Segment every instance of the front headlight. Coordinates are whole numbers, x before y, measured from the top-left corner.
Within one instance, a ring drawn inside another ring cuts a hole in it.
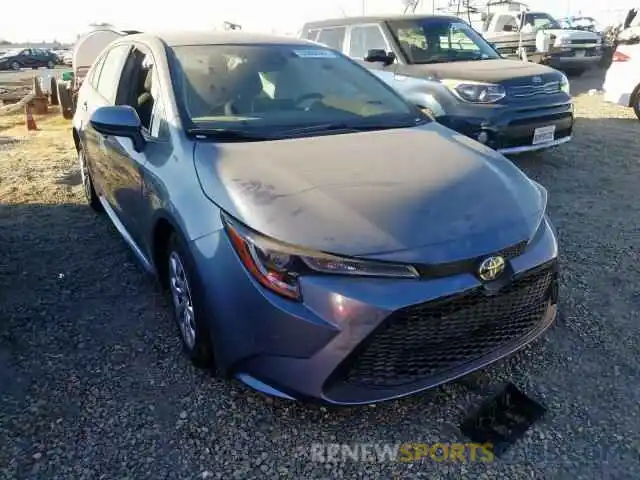
[[[563,74],[561,74],[562,76],[560,82],[560,89],[567,94],[570,95],[570,84],[567,76]]]
[[[462,100],[467,102],[484,104],[497,102],[506,96],[506,91],[504,87],[500,85],[487,83],[458,80],[442,80],[442,83],[455,95]]]
[[[223,224],[234,248],[244,266],[261,285],[278,294],[291,299],[300,300],[301,296],[298,279],[301,275],[314,273],[359,276],[405,278],[418,278],[419,274],[415,268],[409,265],[363,260],[355,258],[349,258],[313,251],[276,241],[251,230],[226,214],[222,214]]]

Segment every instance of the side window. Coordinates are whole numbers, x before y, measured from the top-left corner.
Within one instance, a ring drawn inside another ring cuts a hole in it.
[[[320,31],[319,29],[313,29],[309,30],[306,36],[307,39],[312,41],[316,41],[318,37],[318,35]]]
[[[95,63],[89,75],[88,80],[91,86],[97,89],[98,80],[104,63],[105,55],[102,55]]]
[[[512,15],[502,15],[497,19],[495,31],[504,31],[505,26],[510,26],[512,30],[516,30],[518,25],[516,18]]]
[[[375,25],[369,25],[365,26],[356,26],[352,27],[350,35],[349,56],[360,59],[364,58],[367,54],[369,50],[375,49],[388,50],[386,41],[379,26]]]
[[[104,63],[99,76],[97,87],[98,92],[110,103],[115,100],[115,95],[117,90],[125,56],[129,49],[129,45],[120,45],[112,48],[105,56]]]
[[[167,134],[167,124],[164,110],[161,103],[161,91],[157,69],[152,55],[138,48],[134,48],[129,55],[125,68],[125,75],[131,80],[125,85],[123,84],[124,91],[119,92],[117,104],[124,104],[132,106],[137,112],[142,126],[151,136],[159,138]]]
[[[317,38],[317,42],[321,43],[331,48],[341,51],[343,50],[343,45],[346,31],[346,27],[335,27],[321,30]]]

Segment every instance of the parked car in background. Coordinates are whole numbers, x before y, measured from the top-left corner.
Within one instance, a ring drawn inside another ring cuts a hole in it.
[[[526,52],[538,62],[564,71],[573,76],[578,76],[599,63],[602,56],[602,39],[600,35],[589,31],[564,28],[548,13],[523,10],[519,12],[506,11],[490,13],[486,18],[484,24],[483,36],[489,41],[493,43],[500,52],[505,55],[513,55],[520,44],[528,48]],[[548,41],[548,48],[543,49],[539,46]]]
[[[513,154],[554,147],[570,141],[573,127],[574,115],[568,80],[564,74],[547,66],[502,58],[484,38],[457,16],[390,16],[341,18],[307,23],[300,32],[304,38],[319,42],[353,57],[412,102],[428,112],[440,123],[493,148],[504,154]]]
[[[72,50],[70,49],[60,49],[53,52],[57,55],[59,59],[59,63],[63,65],[66,65],[71,66],[72,64]]]
[[[625,107],[633,108],[636,115],[640,120],[640,30],[635,35],[630,28],[621,33],[618,37],[616,50],[613,54],[611,65],[607,71],[603,87],[605,100]]]
[[[239,32],[124,36],[111,43],[92,66],[80,90],[73,131],[86,199],[93,209],[103,209],[148,271],[157,275],[170,294],[175,317],[186,352],[195,364],[212,367],[263,392],[291,399],[311,399],[334,404],[361,404],[405,396],[440,384],[490,364],[531,342],[554,322],[558,295],[557,240],[546,212],[547,192],[504,156],[429,119],[384,82],[341,53],[314,43],[293,38],[253,35]]]
[[[54,53],[49,50],[34,48],[27,48],[25,49],[18,49],[7,52],[0,57],[0,70],[18,70],[22,68],[39,68],[44,67],[52,69],[59,63],[59,59]]]

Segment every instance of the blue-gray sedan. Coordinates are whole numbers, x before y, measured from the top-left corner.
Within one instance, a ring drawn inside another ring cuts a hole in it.
[[[87,200],[91,207],[106,213],[148,271],[156,275],[171,295],[175,316],[186,352],[196,365],[208,366],[271,395],[338,404],[360,404],[396,398],[439,385],[485,366],[521,348],[541,334],[555,319],[558,284],[556,235],[546,215],[547,192],[502,155],[427,118],[373,74],[338,52],[304,40],[230,32],[158,36],[139,34],[126,36],[109,45],[88,73],[78,97],[73,132]]]

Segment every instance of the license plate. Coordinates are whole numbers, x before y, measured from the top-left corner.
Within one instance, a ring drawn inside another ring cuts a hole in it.
[[[539,144],[543,144],[554,140],[555,128],[555,124],[550,126],[540,127],[535,129],[534,132],[532,144],[535,145]]]
[[[584,51],[586,50],[576,50],[575,55],[577,57],[584,57],[586,52]]]

